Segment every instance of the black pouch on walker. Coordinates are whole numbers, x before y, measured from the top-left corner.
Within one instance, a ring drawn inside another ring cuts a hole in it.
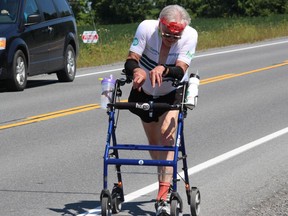
[[[167,103],[171,105],[177,104],[181,104],[182,100],[183,89],[179,88],[167,94],[167,95],[155,97],[147,94],[141,89],[140,93],[137,89],[132,88],[127,102],[131,102],[148,103],[152,101],[154,102],[152,103]],[[163,110],[153,110],[152,115],[152,117],[150,111],[145,111],[141,109],[133,108],[132,108],[128,110],[141,118],[141,120],[147,123],[153,122],[157,122],[159,121],[159,117],[165,113],[167,111]]]

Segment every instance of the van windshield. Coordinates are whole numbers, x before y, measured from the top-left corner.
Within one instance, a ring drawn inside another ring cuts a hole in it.
[[[19,6],[19,1],[21,0],[0,0],[0,24],[3,23],[12,23],[16,22],[17,14]]]

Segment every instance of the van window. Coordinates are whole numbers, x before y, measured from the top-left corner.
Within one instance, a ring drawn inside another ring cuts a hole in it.
[[[18,9],[20,3],[19,0],[0,0],[0,22],[3,23],[12,23],[16,21]]]
[[[59,12],[61,17],[70,16],[72,14],[71,11],[69,4],[65,1],[67,0],[53,0]]]
[[[42,10],[44,15],[44,18],[47,22],[47,20],[56,19],[57,17],[57,13],[53,3],[51,0],[46,0],[44,1],[37,1],[39,4]]]
[[[27,22],[27,17],[33,14],[39,14],[39,10],[35,1],[36,0],[27,0],[26,3],[25,7],[24,12],[25,21]]]

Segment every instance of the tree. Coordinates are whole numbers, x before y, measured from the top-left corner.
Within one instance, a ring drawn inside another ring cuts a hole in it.
[[[273,14],[284,14],[288,12],[288,1],[286,0],[272,0],[274,1],[266,0],[253,0],[241,1],[239,0],[239,8],[245,13],[242,15],[249,16],[267,16]]]
[[[139,22],[147,18],[157,18],[161,9],[167,5],[178,4],[184,7],[193,18],[198,17],[227,17],[250,16],[267,16],[273,14],[283,14],[288,13],[288,0],[206,0],[157,0],[159,1],[151,0],[69,0],[77,20],[78,25],[90,25],[96,22],[102,24],[111,24],[132,23]]]
[[[139,1],[131,0],[92,0],[92,9],[95,10],[96,20],[102,24],[112,24],[127,23],[131,23],[138,22],[146,18],[146,16],[150,15],[151,10],[153,6],[152,1],[150,0],[137,0]]]
[[[198,17],[231,17],[236,16],[234,17],[241,16],[267,16],[273,14],[282,14],[287,13],[288,5],[288,0],[272,0],[274,1],[268,0],[194,0],[189,2],[186,6],[186,8],[190,8],[193,14]]]
[[[77,21],[78,25],[89,25],[93,24],[94,20],[94,13],[92,9],[91,11],[91,2],[88,0],[69,0],[69,2],[71,6]]]

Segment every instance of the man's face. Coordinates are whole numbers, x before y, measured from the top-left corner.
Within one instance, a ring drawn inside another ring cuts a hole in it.
[[[175,43],[180,39],[181,39],[182,33],[182,31],[177,33],[175,33],[171,32],[167,26],[162,23],[159,24],[160,29],[160,33],[162,38],[163,43],[167,46],[169,47],[173,45]]]

